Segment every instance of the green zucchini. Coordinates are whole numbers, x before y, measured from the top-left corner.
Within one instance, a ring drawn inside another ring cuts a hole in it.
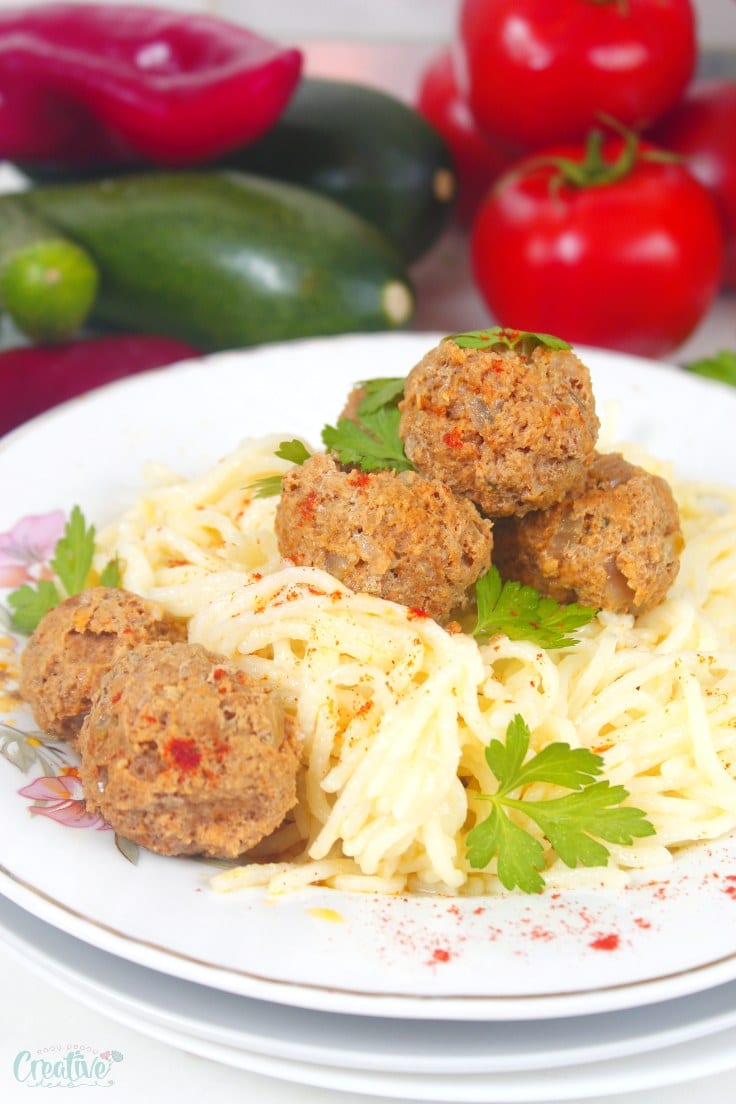
[[[413,310],[413,295],[400,257],[375,228],[331,200],[288,184],[225,170],[191,173],[149,174],[67,185],[42,186],[8,198],[48,221],[89,251],[100,271],[100,286],[90,319],[92,324],[172,336],[208,351],[299,337],[388,329],[405,324]],[[0,199],[0,222],[8,199]]]
[[[355,83],[304,77],[282,117],[264,137],[252,145],[228,155],[219,165],[299,185],[334,199],[375,225],[395,246],[407,262],[417,259],[433,245],[450,220],[457,189],[456,175],[447,145],[434,128],[417,112],[397,98],[379,90]],[[21,164],[17,166],[34,181],[44,183],[130,173],[130,166],[73,167]]]
[[[427,121],[412,108],[385,92],[356,83],[304,78],[279,122],[258,142],[229,156],[224,163],[242,170],[295,183],[335,199],[377,226],[396,246],[408,262],[415,259],[433,244],[449,221],[456,192],[455,171],[446,143]]]

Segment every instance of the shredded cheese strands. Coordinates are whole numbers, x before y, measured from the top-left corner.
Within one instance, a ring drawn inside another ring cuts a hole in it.
[[[629,803],[644,810],[658,834],[627,847],[611,845],[608,868],[569,870],[549,852],[545,880],[549,886],[623,886],[632,872],[670,864],[677,847],[723,835],[736,828],[736,491],[677,481],[657,463],[635,452],[633,460],[669,478],[681,509],[686,543],[680,573],[665,603],[640,618],[604,613],[580,632],[580,644],[554,653],[500,636],[479,647],[470,637],[451,634],[400,606],[350,591],[324,572],[281,563],[273,531],[275,499],[253,499],[253,481],[285,472],[289,465],[272,455],[284,434],[246,443],[199,478],[187,482],[159,468],[149,489],[99,540],[100,565],[117,553],[123,566],[123,585],[161,602],[170,612],[190,619],[190,638],[228,657],[277,688],[296,721],[302,744],[303,769],[298,780],[299,803],[280,831],[257,847],[249,864],[215,875],[212,885],[223,892],[258,884],[280,894],[317,883],[354,891],[393,893],[430,890],[476,894],[499,891],[493,865],[486,871],[469,870],[464,855],[464,834],[488,809],[475,797],[496,787],[482,752],[492,738],[503,739],[510,719],[521,712],[530,728],[533,752],[558,739],[603,755],[605,777],[630,791]],[[536,783],[528,792],[537,800],[553,795],[549,787]]]

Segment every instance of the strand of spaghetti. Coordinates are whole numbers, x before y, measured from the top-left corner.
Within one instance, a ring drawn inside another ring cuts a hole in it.
[[[704,704],[701,687],[694,675],[680,674],[679,679],[683,691],[687,714],[688,730],[691,736],[695,763],[700,773],[708,779],[716,793],[720,793],[725,807],[736,810],[736,780],[724,768],[712,744],[708,714]]]

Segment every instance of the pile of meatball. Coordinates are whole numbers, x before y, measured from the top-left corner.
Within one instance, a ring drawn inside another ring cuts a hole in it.
[[[661,602],[677,573],[682,540],[676,503],[666,482],[614,455],[595,451],[599,426],[588,370],[572,351],[544,346],[465,349],[449,338],[430,351],[408,374],[400,407],[400,435],[413,471],[367,470],[340,464],[334,455],[317,454],[285,475],[275,523],[281,555],[295,563],[323,568],[351,588],[397,602],[443,622],[468,604],[472,585],[495,561],[503,578],[519,580],[562,602],[575,601],[602,609],[638,614]],[[46,614],[22,653],[20,689],[41,728],[78,748],[86,803],[124,837],[159,853],[237,857],[271,834],[295,805],[299,755],[293,727],[274,691],[186,638],[185,626],[154,603],[120,589],[96,587],[70,598]],[[350,395],[343,416],[356,418],[360,394]]]
[[[185,624],[171,617],[157,604],[122,589],[97,587],[80,592],[47,613],[31,636],[21,658],[20,693],[31,707],[39,727],[76,748],[82,761],[79,770],[88,809],[99,814],[120,836],[161,854],[236,858],[276,830],[295,803],[298,751],[291,724],[274,691],[198,645],[187,643]]]
[[[589,372],[573,351],[543,344],[465,348],[448,337],[424,356],[406,378],[399,431],[412,471],[365,471],[340,465],[334,456],[317,454],[285,476],[275,524],[280,553],[294,563],[324,568],[351,588],[422,610],[442,623],[469,604],[472,585],[495,563],[504,579],[518,580],[559,601],[637,615],[661,603],[677,574],[682,540],[677,506],[667,482],[624,460],[621,455],[596,452],[599,426]],[[351,394],[342,416],[355,419],[360,394]]]

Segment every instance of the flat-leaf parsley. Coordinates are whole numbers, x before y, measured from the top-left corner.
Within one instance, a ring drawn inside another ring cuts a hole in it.
[[[283,441],[275,451],[274,456],[290,461],[296,465],[301,465],[312,455],[300,439],[293,439],[288,441]],[[266,476],[253,482],[250,487],[256,498],[265,498],[280,495],[282,488],[282,475]]]
[[[63,535],[56,544],[50,565],[55,575],[55,580],[41,580],[34,585],[25,584],[8,595],[12,623],[20,632],[29,633],[33,631],[47,612],[59,604],[65,598],[80,592],[92,583],[92,564],[95,547],[95,527],[86,523],[80,507],[75,505],[66,524]],[[103,570],[99,579],[101,585],[117,587],[121,583],[118,561],[113,559]]]
[[[535,347],[542,346],[556,350],[570,350],[570,344],[562,339],[550,334],[518,330],[495,326],[483,330],[449,335],[447,340],[451,340],[461,348],[487,350],[507,348],[529,356]]]
[[[499,632],[514,640],[527,640],[547,649],[556,649],[577,644],[573,631],[589,623],[599,612],[594,608],[572,603],[563,606],[551,598],[544,597],[534,588],[515,581],[502,581],[498,568],[494,566],[477,580],[475,588],[477,608],[477,622],[472,634],[482,642]]]
[[[499,880],[509,890],[517,888],[529,893],[541,892],[545,884],[540,872],[545,866],[544,848],[539,840],[508,815],[508,809],[523,814],[538,826],[559,858],[569,867],[580,865],[591,867],[608,865],[609,851],[601,841],[631,846],[634,839],[653,835],[655,831],[642,810],[621,805],[629,795],[625,787],[597,779],[603,768],[603,758],[587,749],[575,748],[561,742],[548,745],[526,762],[531,734],[523,718],[517,714],[508,726],[505,743],[493,739],[485,750],[485,759],[500,785],[495,793],[477,795],[481,799],[491,803],[491,813],[470,831],[466,838],[466,855],[471,868],[484,869],[495,857]],[[551,783],[574,791],[563,796],[538,801],[512,797],[512,793],[535,782]]]
[[[326,448],[336,454],[341,464],[358,467],[365,471],[388,469],[398,471],[413,470],[413,466],[406,456],[399,432],[400,412],[397,404],[403,393],[404,380],[396,378],[380,378],[361,382],[359,386],[363,393],[357,407],[355,419],[341,417],[335,426],[325,425],[322,434],[322,440]]]

